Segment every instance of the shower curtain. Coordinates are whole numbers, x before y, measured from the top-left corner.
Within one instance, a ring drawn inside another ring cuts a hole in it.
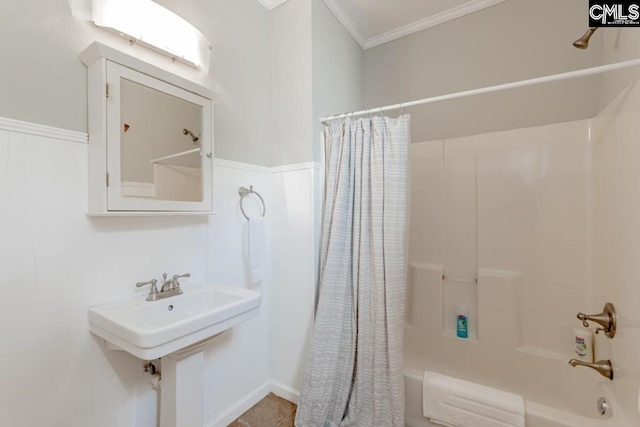
[[[334,123],[326,131],[326,188],[320,270],[320,291],[312,346],[303,382],[295,426],[300,427],[404,427],[403,340],[405,293],[405,240],[408,176],[409,115],[396,119],[377,117]]]

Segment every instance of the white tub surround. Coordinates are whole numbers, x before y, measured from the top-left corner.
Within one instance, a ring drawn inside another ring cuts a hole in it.
[[[602,392],[589,373],[570,367],[567,363],[573,353],[571,336],[574,328],[580,324],[574,315],[586,310],[591,292],[591,278],[588,272],[591,264],[590,217],[590,120],[583,120],[451,139],[412,144],[412,189],[408,310],[406,334],[406,363],[411,368],[434,371],[520,395],[526,399],[578,413],[592,413]],[[469,330],[473,339],[466,340],[455,337],[456,307],[462,304],[469,308]]]
[[[431,370],[522,395],[527,403],[527,426],[630,426],[638,424],[637,404],[639,381],[635,360],[638,353],[637,306],[636,289],[627,285],[637,282],[633,259],[638,241],[631,226],[638,210],[635,194],[636,126],[639,108],[638,84],[628,86],[596,118],[413,144],[412,149],[412,190],[408,313],[405,334],[407,366],[421,371]],[[566,362],[573,357],[572,330],[581,324],[575,316],[580,312],[599,313],[606,302],[614,303],[620,319],[616,336],[612,340],[602,334],[595,336],[595,360],[611,360],[615,374],[613,382],[588,369],[570,367]],[[455,320],[452,312],[458,304],[472,304],[469,320],[477,325],[477,339],[460,340],[452,334]],[[597,413],[597,400],[607,398],[615,422]],[[450,276],[472,278],[475,273],[478,282],[456,283],[446,279]]]
[[[520,396],[480,385],[446,376],[425,370],[423,382],[423,406],[424,416],[429,419],[432,423],[447,426],[500,427],[525,427],[525,407],[523,398]]]
[[[531,401],[525,400],[524,405],[526,409],[525,422],[526,427],[629,427],[636,425],[620,411],[614,411],[606,417],[595,417],[582,416]],[[423,385],[424,371],[408,368],[405,371],[406,421],[406,427],[441,427],[432,423],[423,415]],[[605,384],[601,393],[610,395],[611,384]],[[609,403],[615,407],[619,407],[619,403],[614,399],[609,398]]]

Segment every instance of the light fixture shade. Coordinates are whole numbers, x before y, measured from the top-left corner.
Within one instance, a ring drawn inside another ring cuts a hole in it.
[[[93,20],[96,25],[108,29],[134,41],[189,65],[200,68],[208,63],[210,47],[208,41],[200,31],[187,21],[169,10],[150,0],[93,0]]]

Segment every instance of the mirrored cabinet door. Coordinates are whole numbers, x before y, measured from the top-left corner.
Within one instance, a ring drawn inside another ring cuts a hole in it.
[[[109,179],[107,198],[109,211],[212,211],[212,109],[210,100],[157,79],[112,62],[108,62],[106,74],[109,94],[107,100],[107,168]]]

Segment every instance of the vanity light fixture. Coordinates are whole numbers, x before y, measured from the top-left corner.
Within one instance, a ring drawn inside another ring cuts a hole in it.
[[[207,64],[209,56],[210,47],[208,41],[200,31],[187,21],[171,11],[150,0],[93,0],[93,21],[98,26],[104,28],[130,40],[131,44],[140,44],[153,50],[194,67],[201,68]]]

